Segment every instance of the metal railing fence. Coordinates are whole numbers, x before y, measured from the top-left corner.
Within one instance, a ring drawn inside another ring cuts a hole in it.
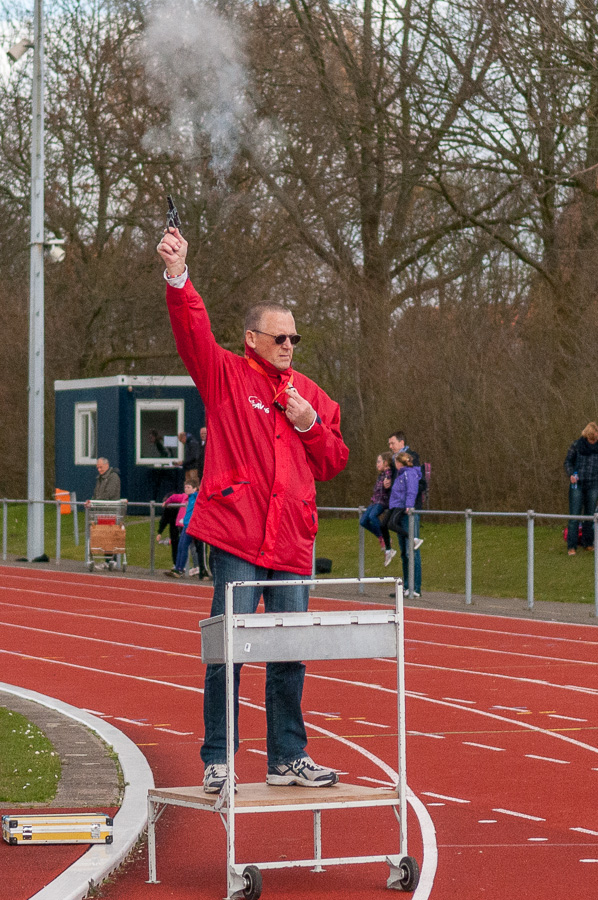
[[[598,536],[598,510],[591,516],[545,513],[529,510],[524,512],[476,511],[469,508],[464,510],[450,510],[408,509],[409,529],[408,546],[408,578],[409,588],[404,595],[413,600],[415,563],[414,547],[415,529],[415,516],[457,517],[464,519],[465,557],[465,602],[468,607],[472,604],[473,563],[473,518],[497,518],[524,519],[527,524],[527,577],[527,609],[534,609],[534,562],[535,524],[537,520],[560,521],[593,522],[595,531]],[[29,510],[34,502],[56,507],[55,546],[55,561],[59,566],[61,558],[62,524],[61,506],[66,502],[62,499],[39,501],[2,498],[0,502],[2,506],[2,558],[5,562],[8,557],[8,507],[14,505],[25,505]],[[130,503],[128,509],[130,516],[133,509],[146,511],[142,515],[149,515],[149,569],[151,574],[155,573],[156,512],[162,510],[164,503],[151,501]],[[357,550],[359,579],[365,578],[365,530],[359,525]],[[366,507],[318,507],[318,513],[333,513],[361,517]],[[598,550],[594,555],[594,615],[598,617]],[[76,494],[70,494],[70,504],[74,511],[86,508],[85,502],[76,500]],[[75,545],[79,544],[78,516],[73,513],[73,532]],[[312,576],[315,576],[316,543],[314,543],[314,560]],[[364,588],[361,584],[358,591],[363,594]]]

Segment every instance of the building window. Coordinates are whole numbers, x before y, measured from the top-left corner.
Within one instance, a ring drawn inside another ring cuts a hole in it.
[[[184,430],[184,400],[136,400],[136,465],[172,465],[175,460],[183,460],[183,447],[178,441],[178,434]]]
[[[92,402],[88,403],[75,403],[75,465],[94,465],[97,460],[97,403]]]

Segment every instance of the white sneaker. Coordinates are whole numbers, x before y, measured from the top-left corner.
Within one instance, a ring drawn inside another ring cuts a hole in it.
[[[224,785],[227,777],[227,768],[226,764],[210,764],[205,769],[203,784],[204,793],[219,793]]]
[[[393,549],[390,549],[385,551],[385,559],[384,563],[385,567],[388,566],[396,554],[397,551]]]
[[[192,577],[199,574],[199,567],[194,567],[196,568],[190,568],[188,572],[188,576]]]
[[[418,550],[420,548],[424,541],[424,539],[419,538],[415,538],[414,541],[414,551]]]
[[[266,783],[270,785],[295,785],[311,787],[324,787],[331,786],[337,783],[339,779],[337,772],[332,769],[318,765],[308,756],[293,760],[292,762],[268,767]]]

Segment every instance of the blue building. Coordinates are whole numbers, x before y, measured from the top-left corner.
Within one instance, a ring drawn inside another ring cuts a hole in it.
[[[55,485],[62,489],[76,492],[79,501],[91,497],[97,474],[95,466],[98,457],[106,457],[111,465],[119,470],[121,479],[121,496],[131,503],[162,499],[167,492],[182,488],[183,481],[182,468],[175,463],[183,461],[184,448],[177,437],[180,432],[190,432],[198,438],[200,428],[205,425],[205,411],[196,387],[189,376],[116,376],[55,382]]]

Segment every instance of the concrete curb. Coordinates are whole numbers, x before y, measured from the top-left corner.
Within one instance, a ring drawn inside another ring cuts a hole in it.
[[[66,703],[33,691],[0,682],[0,690],[49,708],[88,727],[115,750],[123,772],[125,787],[122,805],[114,820],[114,842],[110,845],[94,845],[81,857],[52,882],[36,893],[30,900],[81,900],[87,895],[91,881],[97,885],[107,878],[124,860],[146,827],[147,823],[147,791],[154,786],[153,775],[145,757],[136,745],[119,730],[107,722]]]

